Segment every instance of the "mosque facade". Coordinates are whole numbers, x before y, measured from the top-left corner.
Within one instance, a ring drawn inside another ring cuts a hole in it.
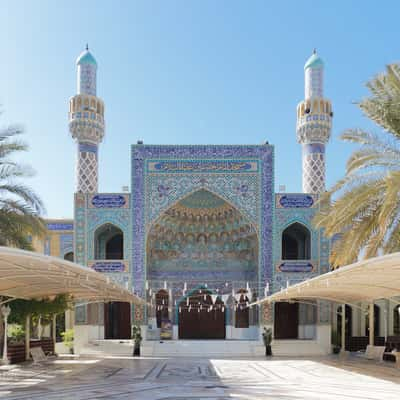
[[[78,304],[75,309],[75,328],[91,339],[123,339],[131,337],[131,324],[140,325],[146,340],[173,339],[220,339],[259,340],[264,326],[272,327],[275,339],[311,340],[322,348],[330,326],[330,307],[325,303],[300,304],[278,303],[273,306],[248,305],[271,293],[329,270],[329,241],[311,224],[318,207],[319,194],[325,190],[325,148],[331,133],[332,107],[323,92],[324,63],[315,51],[305,65],[305,97],[297,106],[297,139],[302,149],[303,193],[275,193],[274,147],[267,142],[259,145],[150,145],[139,141],[131,146],[131,190],[118,193],[98,193],[99,146],[105,134],[104,103],[97,95],[97,62],[87,48],[77,59],[77,93],[69,102],[69,130],[77,145],[77,179],[73,220],[49,221],[49,235],[44,245],[46,253],[73,258],[75,262],[105,274],[113,281],[133,291],[146,300],[146,306],[136,307],[123,303]]]

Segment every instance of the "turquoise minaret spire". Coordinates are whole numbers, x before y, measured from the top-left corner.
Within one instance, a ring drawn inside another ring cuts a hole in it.
[[[77,69],[77,94],[70,99],[69,120],[69,129],[78,146],[77,169],[77,186],[76,191],[82,193],[94,193],[98,191],[98,146],[104,136],[105,127],[104,124],[104,102],[96,95],[97,89],[97,62],[89,50],[88,45],[86,48],[79,56],[76,61]]]
[[[296,130],[298,143],[302,144],[302,184],[304,193],[320,193],[325,191],[325,177],[326,173],[325,150],[325,146],[330,138],[333,114],[332,109],[331,102],[324,97],[324,63],[315,50],[304,66],[305,78],[305,99],[297,105],[297,125]]]

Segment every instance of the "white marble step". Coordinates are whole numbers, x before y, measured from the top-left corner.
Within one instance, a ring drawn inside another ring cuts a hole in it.
[[[170,341],[143,341],[141,347],[141,355],[146,356],[163,356],[186,357],[211,357],[215,356],[230,357],[246,357],[263,356],[265,353],[264,345],[260,342],[256,341],[234,340],[172,340]]]
[[[283,340],[273,340],[272,345],[271,343],[272,351],[274,356],[309,356],[326,355],[327,351],[315,340],[293,340],[289,339]]]
[[[91,340],[90,342],[81,348],[79,353],[82,355],[115,355],[132,356],[133,352],[133,340]]]

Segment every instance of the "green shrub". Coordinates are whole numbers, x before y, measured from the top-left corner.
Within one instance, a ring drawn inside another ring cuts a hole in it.
[[[140,326],[137,325],[133,325],[132,328],[132,337],[134,340],[135,346],[140,346],[140,344],[142,340],[141,331]]]
[[[64,345],[69,349],[71,353],[73,353],[74,341],[74,330],[72,329],[67,329],[66,331],[61,333],[61,336],[63,340]]]
[[[12,343],[17,343],[24,342],[25,336],[25,331],[23,326],[17,324],[13,324],[8,326],[8,331],[7,333],[9,338]]]

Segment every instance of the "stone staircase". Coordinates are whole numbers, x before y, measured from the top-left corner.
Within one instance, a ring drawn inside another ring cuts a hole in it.
[[[100,356],[133,356],[133,340],[113,340],[107,339],[109,340],[91,340],[86,344],[81,347],[77,352],[78,354],[88,356]]]
[[[273,340],[271,345],[272,349],[273,356],[291,356],[289,357],[316,356],[327,355],[328,351],[318,342],[315,340],[294,340],[287,339],[283,340]]]
[[[141,347],[141,356],[190,357],[204,357],[208,358],[213,357],[234,358],[239,357],[257,357],[265,355],[265,348],[262,342],[246,340],[179,340],[155,341],[143,341]]]

